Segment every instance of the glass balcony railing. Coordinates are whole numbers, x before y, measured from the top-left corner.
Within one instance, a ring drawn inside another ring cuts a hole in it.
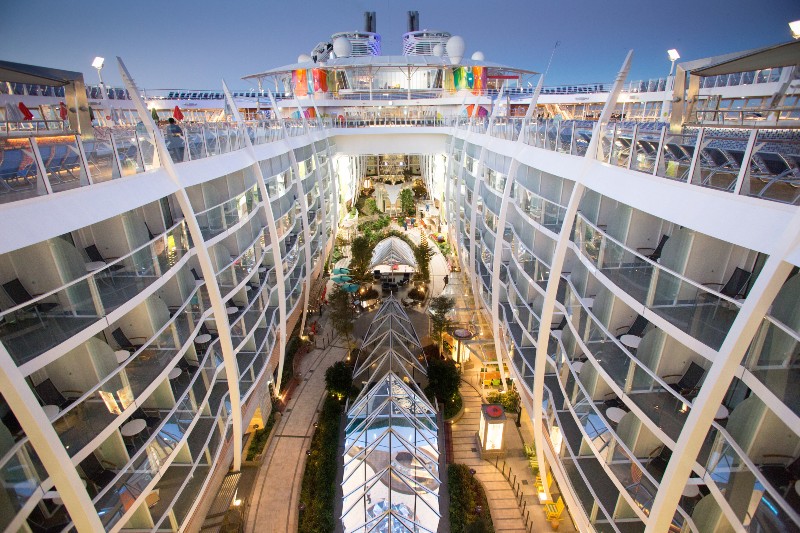
[[[26,303],[10,309],[0,314],[4,319],[0,327],[0,338],[17,364],[22,365],[53,348],[104,317],[157,281],[179,261],[189,250],[185,223],[179,222],[163,234],[125,256],[110,262],[106,266],[53,291],[38,296]]]
[[[205,239],[209,239],[223,232],[242,221],[250,214],[261,201],[260,194],[258,187],[254,185],[243,193],[232,199],[195,214],[202,233]]]
[[[606,234],[579,213],[577,217],[574,240],[581,253],[613,283],[637,301],[682,331],[715,350],[719,349],[736,317],[741,306],[740,302],[711,290],[660,265],[629,249]]]
[[[11,522],[17,513],[25,507],[32,498],[40,498],[45,495],[41,483],[49,477],[37,454],[30,442],[26,440],[18,443],[9,450],[1,460],[0,475],[5,491],[5,505],[8,512],[0,513],[0,528],[5,529]]]

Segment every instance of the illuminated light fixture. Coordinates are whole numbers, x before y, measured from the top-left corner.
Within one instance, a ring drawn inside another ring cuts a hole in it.
[[[680,55],[676,49],[671,49],[667,51],[670,61],[675,61],[679,59],[680,59]]]
[[[481,406],[481,413],[478,434],[478,438],[480,446],[480,457],[484,458],[498,455],[502,453],[504,445],[504,441],[503,436],[506,418],[504,409],[501,404],[485,404]]]
[[[96,69],[99,70],[103,68],[104,64],[104,59],[105,58],[97,56],[99,57],[95,57],[93,61],[91,66]]]
[[[789,25],[790,29],[792,33],[792,37],[795,39],[800,39],[800,20],[795,20],[797,21],[790,22]]]

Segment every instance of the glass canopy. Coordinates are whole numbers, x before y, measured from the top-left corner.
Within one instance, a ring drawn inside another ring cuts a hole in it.
[[[418,372],[425,376],[425,368],[415,356],[422,351],[419,342],[407,316],[395,299],[390,297],[380,309],[366,334],[356,369],[356,375],[370,370],[371,378],[348,411],[348,421],[345,432],[342,521],[345,533],[381,533],[436,532],[440,517],[438,500],[440,485],[439,470],[438,429],[435,409],[428,401],[411,374]]]
[[[372,269],[380,265],[406,265],[416,269],[417,265],[414,253],[408,243],[395,236],[391,236],[378,242],[373,251],[369,269]]]

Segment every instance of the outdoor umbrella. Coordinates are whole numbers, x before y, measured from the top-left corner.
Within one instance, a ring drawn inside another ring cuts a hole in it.
[[[359,289],[359,284],[349,283],[342,286],[342,290],[349,293],[354,293],[358,291]]]
[[[343,275],[339,276],[337,276],[332,278],[332,280],[336,283],[345,283],[350,281],[353,279],[349,276]]]
[[[27,108],[23,102],[19,102],[18,107],[21,112],[22,112],[24,119],[25,120],[32,120],[34,117],[30,110]]]
[[[344,267],[338,267],[340,268],[336,268],[331,272],[335,275],[344,274],[349,274],[350,272],[348,268]]]
[[[176,120],[180,120],[179,121],[184,119],[184,116],[179,107],[179,106],[176,105],[173,110],[173,116]]]

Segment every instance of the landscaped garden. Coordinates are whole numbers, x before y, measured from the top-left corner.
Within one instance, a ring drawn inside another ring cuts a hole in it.
[[[450,504],[449,514],[451,530],[452,533],[493,533],[494,529],[486,496],[483,487],[470,470],[468,466],[461,464],[450,464],[448,468],[448,477]]]

